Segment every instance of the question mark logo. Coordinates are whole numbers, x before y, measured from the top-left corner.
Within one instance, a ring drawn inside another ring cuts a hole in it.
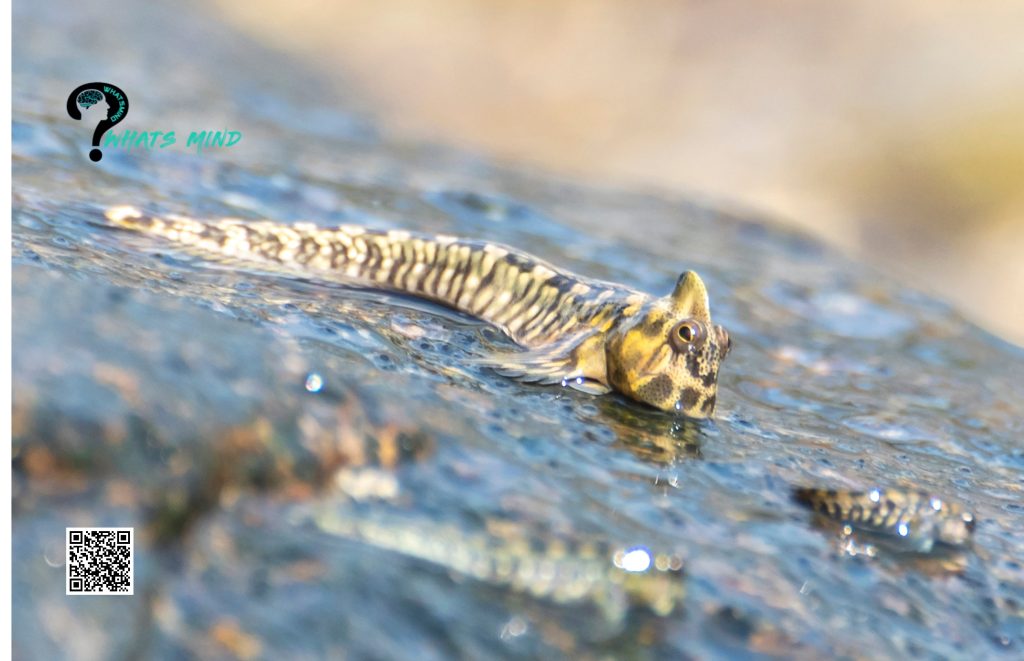
[[[81,85],[71,92],[67,100],[67,112],[74,120],[82,120],[82,113],[79,106],[87,110],[94,105],[101,103],[106,103],[108,110],[104,118],[97,124],[91,143],[94,148],[90,151],[89,156],[94,163],[102,160],[102,153],[99,147],[101,137],[105,132],[124,119],[128,111],[128,100],[126,94],[118,87],[109,83],[95,82]]]

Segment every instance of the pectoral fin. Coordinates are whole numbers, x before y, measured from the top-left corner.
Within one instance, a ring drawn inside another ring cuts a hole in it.
[[[593,395],[603,395],[611,392],[611,388],[605,384],[588,378],[579,377],[568,381],[564,384],[578,391]]]
[[[473,361],[487,367],[504,376],[528,383],[552,384],[559,383],[579,375],[575,373],[572,357],[553,352],[538,350],[502,353]]]
[[[561,342],[520,352],[507,352],[476,360],[477,364],[487,366],[500,374],[526,383],[559,384],[592,394],[605,394],[611,390],[605,383],[604,357],[599,337],[591,330]]]

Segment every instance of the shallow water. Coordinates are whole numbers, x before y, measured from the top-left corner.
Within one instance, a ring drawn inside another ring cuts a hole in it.
[[[148,67],[177,71],[174,87],[155,87],[138,72],[116,82],[130,92],[139,124],[189,126],[200,112],[245,128],[245,150],[215,153],[107,151],[99,167],[86,159],[88,132],[62,114],[65,78],[81,75],[24,6],[16,9],[14,148],[14,623],[16,656],[179,656],[399,657],[414,644],[429,658],[590,654],[719,656],[753,654],[866,658],[1019,654],[1024,642],[1024,449],[1024,352],[981,332],[948,309],[797,234],[677,199],[595,188],[498,167],[457,151],[389,143],[339,101],[291,97],[281,85],[310,83],[300,71],[275,87],[266,82],[289,65],[211,24],[187,20],[159,7],[146,10],[194,39],[196,54],[172,61],[164,31],[153,30],[146,44],[114,44],[111,59],[139,49]],[[508,341],[476,321],[416,301],[206,262],[104,225],[102,207],[125,202],[160,212],[362,224],[485,238],[519,247],[573,271],[662,294],[685,267],[698,270],[710,287],[714,319],[729,328],[736,346],[722,369],[716,420],[685,422],[614,396],[596,398],[567,389],[519,385],[467,362]],[[675,551],[685,560],[687,595],[682,610],[662,619],[638,611],[616,626],[592,612],[530,598],[411,558],[332,536],[312,523],[325,508],[379,521],[395,515],[479,535],[495,523]],[[922,558],[892,553],[853,557],[788,496],[790,486],[912,486],[964,503],[980,519],[973,550],[954,557]],[[140,532],[135,599],[65,598],[62,542],[65,525],[134,525]],[[132,25],[130,12],[94,24],[71,5],[59,20],[104,32]],[[232,85],[217,85],[199,63],[202,55],[232,68]],[[362,455],[365,443],[404,447],[399,460]],[[370,463],[360,478],[344,466]]]

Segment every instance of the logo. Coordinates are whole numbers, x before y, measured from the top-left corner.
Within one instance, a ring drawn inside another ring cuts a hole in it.
[[[66,105],[68,114],[75,120],[83,120],[83,111],[95,117],[102,113],[94,131],[89,156],[93,162],[99,162],[103,156],[100,146],[101,138],[105,149],[109,147],[126,150],[141,149],[151,150],[155,148],[164,149],[177,143],[175,131],[135,130],[109,131],[125,119],[129,106],[127,95],[117,86],[109,83],[95,82],[80,85],[70,93]],[[194,148],[198,154],[204,149],[232,147],[242,139],[241,131],[230,131],[226,129],[220,130],[191,131],[185,144],[185,148]]]
[[[71,92],[67,100],[67,112],[74,120],[82,120],[83,116],[81,108],[88,110],[97,105],[102,109],[104,102],[107,109],[102,119],[98,122],[93,134],[92,143],[93,148],[88,155],[93,162],[99,162],[102,158],[102,151],[98,148],[103,134],[126,117],[129,106],[127,95],[118,87],[109,83],[95,82],[81,85]]]

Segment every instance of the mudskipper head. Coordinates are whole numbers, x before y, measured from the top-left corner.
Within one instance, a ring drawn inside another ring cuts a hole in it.
[[[963,546],[968,544],[975,530],[976,520],[972,513],[964,510],[961,506],[944,502],[936,497],[932,497],[929,502],[934,511],[946,514],[941,517],[937,526],[937,537],[939,541],[952,546]]]
[[[652,301],[643,309],[610,332],[606,346],[608,376],[612,386],[621,393],[662,410],[677,411],[694,418],[711,417],[715,407],[719,365],[730,349],[731,341],[724,327],[712,325],[707,291],[701,278],[695,272],[687,271],[681,275],[671,295]]]

